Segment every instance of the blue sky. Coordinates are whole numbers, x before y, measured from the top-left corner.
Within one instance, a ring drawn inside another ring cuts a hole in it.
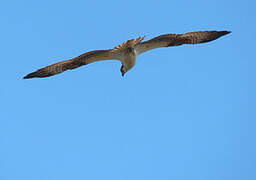
[[[206,180],[254,180],[256,176],[255,112],[253,112],[255,105],[255,57],[255,10],[256,2],[251,0],[237,1],[214,0],[210,1],[200,0],[188,1],[182,0],[166,1],[134,0],[124,1],[89,1],[85,0],[69,1],[2,1],[0,9],[1,33],[0,110],[0,180],[67,180],[71,179],[80,180],[84,179],[97,180]],[[166,33],[182,33],[199,30],[231,30],[232,33],[215,41],[204,44],[155,49],[140,56],[135,67],[122,78],[120,72],[120,63],[115,61],[94,63],[50,78],[23,80],[24,75],[49,64],[77,56],[85,52],[97,49],[109,49],[129,39],[144,35],[147,39]]]

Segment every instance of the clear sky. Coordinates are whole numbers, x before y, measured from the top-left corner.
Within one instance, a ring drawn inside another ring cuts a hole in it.
[[[255,106],[255,78],[256,2],[252,0],[211,0],[196,0],[190,1],[180,0],[164,1],[138,0],[118,1],[110,0],[106,1],[88,0],[59,1],[47,0],[41,1],[17,0],[1,1],[0,12],[1,61],[0,82],[0,180],[173,180],[256,180],[256,139]],[[231,34],[206,44],[193,45],[156,49],[139,56],[136,66],[122,78],[119,61],[106,61],[92,64],[48,78],[23,80],[24,75],[55,62],[75,57],[85,52],[97,49],[109,49],[129,39],[145,35],[147,39],[166,33],[182,33],[200,30],[232,30]]]

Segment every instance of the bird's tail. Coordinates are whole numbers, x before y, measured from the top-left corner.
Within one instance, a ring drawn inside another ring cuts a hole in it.
[[[143,37],[139,37],[136,39],[131,39],[117,46],[116,45],[112,51],[124,50],[125,49],[129,47],[133,47],[140,43],[145,37],[144,35]]]

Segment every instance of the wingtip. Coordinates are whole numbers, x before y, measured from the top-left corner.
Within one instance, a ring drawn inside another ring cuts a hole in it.
[[[37,77],[34,71],[33,73],[31,73],[23,77],[23,79],[28,79]]]
[[[22,78],[23,79],[29,79],[28,75],[27,75]]]
[[[233,31],[219,31],[223,34],[221,35],[225,35],[231,33]]]
[[[29,79],[33,77],[25,76],[21,79]]]

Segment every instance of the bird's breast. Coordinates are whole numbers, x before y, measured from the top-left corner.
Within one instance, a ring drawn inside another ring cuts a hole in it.
[[[123,65],[128,69],[132,68],[135,64],[136,62],[137,55],[135,51],[136,50],[130,51],[130,50],[124,53],[124,57],[122,61]]]

